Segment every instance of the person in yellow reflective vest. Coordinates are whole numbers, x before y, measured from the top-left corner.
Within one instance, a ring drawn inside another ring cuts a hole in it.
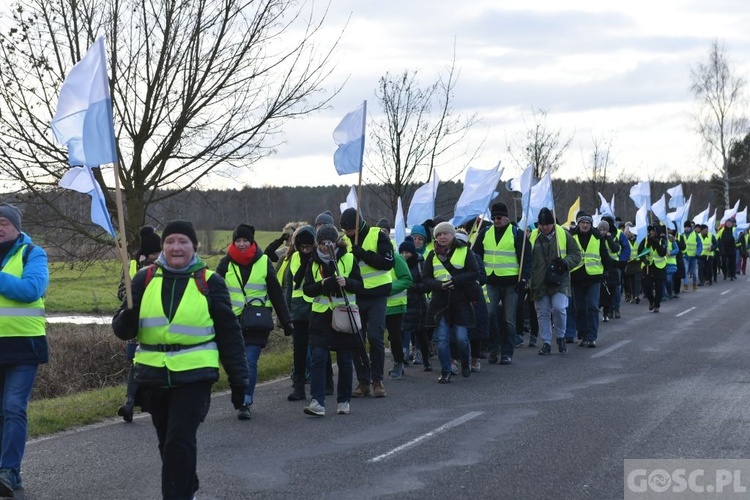
[[[477,261],[465,243],[457,240],[455,227],[448,222],[441,222],[434,227],[434,248],[426,258],[423,273],[423,283],[432,293],[426,316],[426,325],[434,328],[434,339],[437,344],[441,373],[438,383],[445,384],[451,382],[451,356],[450,347],[451,341],[455,342],[459,352],[462,376],[467,377],[471,375],[470,362],[471,355],[468,329],[475,325],[473,302],[484,301],[482,290],[477,283],[478,275]]]
[[[543,344],[539,352],[540,356],[551,354],[552,324],[554,324],[556,340],[560,353],[566,352],[565,339],[568,301],[571,293],[569,270],[576,267],[581,261],[581,251],[576,242],[567,230],[556,224],[552,212],[546,207],[541,209],[538,215],[538,228],[532,231],[529,239],[532,250],[532,272],[530,285],[539,324],[539,329]]]
[[[702,240],[693,229],[693,225],[692,221],[688,220],[683,223],[684,232],[679,239],[686,250],[683,251],[685,266],[685,275],[683,278],[683,291],[687,291],[690,277],[692,276],[692,285],[693,290],[697,290],[697,285],[699,280],[698,263],[698,259],[702,254]]]
[[[748,251],[750,248],[750,231],[746,229],[738,235],[738,239],[740,244],[739,253],[740,251],[740,259],[738,268],[738,272],[745,276],[746,272],[746,266],[748,255]]]
[[[242,407],[236,412],[239,420],[250,420],[249,407],[254,403],[254,391],[257,381],[257,366],[262,349],[266,346],[273,324],[269,327],[248,327],[242,324],[243,309],[247,306],[254,307],[258,306],[274,310],[286,336],[291,336],[294,330],[291,317],[271,260],[254,241],[255,227],[242,222],[233,231],[232,242],[229,246],[226,255],[221,259],[216,268],[216,273],[224,278],[229,292],[234,312],[241,324],[249,373],[249,382]]]
[[[305,387],[309,341],[309,321],[312,310],[312,298],[304,295],[302,286],[305,273],[316,247],[315,240],[315,230],[311,225],[301,226],[295,233],[291,247],[293,251],[289,256],[289,263],[282,281],[282,287],[285,291],[286,300],[289,308],[294,328],[292,337],[293,345],[293,370],[292,379],[293,391],[286,397],[290,401],[300,401],[306,399]],[[332,385],[332,372],[330,380]]]
[[[491,210],[492,224],[478,234],[473,250],[483,260],[485,273],[487,277],[487,290],[489,297],[488,307],[490,331],[490,363],[511,364],[516,342],[516,323],[519,293],[523,297],[531,275],[531,247],[522,230],[511,224],[508,215],[508,210],[505,204],[499,202],[492,205]]]
[[[2,396],[0,400],[0,421],[2,426],[0,460],[0,497],[13,498],[14,490],[22,488],[21,468],[28,432],[27,409],[39,366],[49,361],[45,316],[44,297],[49,281],[48,261],[45,251],[32,243],[31,238],[21,230],[22,214],[18,208],[3,202],[0,206],[0,261],[3,267],[0,276],[0,377]]]
[[[602,237],[598,230],[592,227],[594,218],[583,212],[578,212],[576,228],[570,232],[582,253],[582,261],[571,270],[571,279],[576,315],[576,328],[580,347],[586,347],[595,348],[598,337],[601,283],[604,278],[605,269],[614,266],[616,262],[610,257],[610,252],[616,253],[619,249],[619,244],[612,239],[611,235],[607,238]]]
[[[369,363],[361,362],[367,357],[362,355],[366,348],[361,344],[354,348],[361,352],[353,358],[358,381],[357,389],[353,393],[354,397],[370,396],[370,384],[372,384],[372,394],[376,397],[382,397],[386,395],[383,382],[385,357],[384,339],[387,299],[391,292],[392,286],[391,270],[394,266],[393,247],[389,238],[376,227],[372,228],[357,214],[355,209],[350,208],[341,213],[340,226],[351,246],[351,252],[357,261],[364,286],[357,296],[357,303],[360,310],[363,331],[369,343]],[[357,217],[359,221],[358,238],[355,242],[355,230]]]
[[[645,254],[641,258],[644,269],[643,283],[644,293],[649,302],[649,310],[655,313],[659,312],[664,282],[666,278],[667,250],[667,242],[664,234],[660,234],[655,226],[649,225],[647,229],[647,237],[640,242],[637,255]]]
[[[129,274],[131,281],[139,269],[146,267],[154,263],[158,257],[161,251],[161,239],[152,226],[144,226],[139,230],[140,240],[140,246],[130,264]],[[126,402],[118,408],[118,415],[122,417],[125,422],[132,422],[135,403],[135,396],[137,388],[135,381],[133,366],[132,365],[137,347],[137,343],[134,339],[128,341],[126,347],[126,357],[130,365],[126,387]],[[121,280],[117,295],[119,300],[125,300],[125,280],[123,276]]]
[[[162,461],[162,497],[167,498],[192,498],[199,487],[197,472],[197,429],[207,415],[211,400],[211,387],[219,378],[219,363],[227,374],[230,387],[232,403],[237,410],[243,405],[248,379],[248,370],[241,331],[223,277],[206,269],[206,264],[196,253],[198,242],[196,233],[190,221],[168,222],[162,232],[162,252],[153,267],[140,270],[132,281],[133,308],[124,302],[115,314],[112,323],[114,333],[119,339],[128,340],[137,337],[139,344],[135,357],[135,377],[138,387],[135,402],[151,415],[158,439],[158,446]],[[141,491],[141,496],[153,498],[156,492]]]
[[[323,224],[317,231],[315,240],[317,246],[306,269],[303,284],[303,294],[312,298],[309,334],[312,359],[311,366],[310,403],[303,410],[306,415],[325,417],[325,365],[331,350],[336,352],[338,371],[337,396],[337,414],[346,415],[350,413],[350,402],[352,395],[352,381],[353,377],[352,356],[360,333],[345,333],[332,330],[332,311],[337,305],[356,304],[356,294],[363,289],[360,269],[351,253],[347,253],[345,248],[337,247],[338,233],[334,225]]]
[[[675,282],[674,277],[678,270],[677,263],[680,254],[680,250],[676,240],[676,229],[669,229],[667,235],[667,247],[664,290],[665,288],[666,298],[671,299],[675,298],[674,287]],[[677,290],[679,291],[679,282]]]
[[[702,223],[699,230],[701,234],[697,235],[701,238],[702,244],[702,250],[701,255],[699,258],[700,264],[699,269],[700,281],[700,285],[708,284],[710,287],[713,283],[714,255],[718,249],[718,242],[715,236],[708,233],[708,226]],[[696,232],[698,227],[696,224]]]
[[[728,278],[734,282],[736,275],[736,270],[737,250],[733,233],[736,220],[733,216],[725,221],[724,226],[720,228],[717,234],[718,247],[722,262],[721,266],[724,280]]]

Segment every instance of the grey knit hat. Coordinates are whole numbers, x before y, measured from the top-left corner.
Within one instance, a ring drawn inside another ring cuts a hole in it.
[[[6,203],[2,203],[0,206],[0,217],[3,217],[10,221],[16,229],[20,232],[21,230],[21,224],[22,216],[21,212],[18,208],[13,205]]]

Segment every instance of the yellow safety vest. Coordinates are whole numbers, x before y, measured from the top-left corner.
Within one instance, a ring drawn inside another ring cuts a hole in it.
[[[136,260],[130,260],[129,271],[129,275],[132,281],[138,270],[138,264]]]
[[[392,283],[392,279],[390,270],[379,270],[367,264],[362,260],[358,264],[365,289],[372,289],[387,284]],[[361,245],[362,249],[366,251],[372,251],[377,253],[378,247],[378,239],[380,232],[379,228],[370,228]]]
[[[138,346],[133,363],[160,368],[165,367],[171,371],[184,371],[205,368],[219,368],[219,354],[215,338],[214,323],[209,312],[207,298],[199,289],[192,276],[185,289],[183,296],[171,321],[165,316],[162,301],[162,291],[163,277],[161,269],[157,269],[145,290],[142,298],[139,317]],[[206,270],[206,281],[212,275],[212,271]]]
[[[0,294],[0,337],[25,337],[44,336],[46,329],[44,298],[40,298],[30,303],[22,302],[10,299]],[[18,251],[11,256],[1,271],[18,278],[22,278],[24,269],[23,256],[28,245],[24,244],[19,247]]]
[[[555,232],[557,243],[560,253],[561,258],[565,258],[567,255],[567,242],[566,233],[565,229],[558,225],[555,225]],[[531,232],[531,234],[529,238],[530,244],[533,250],[535,242],[539,235],[539,229],[537,228]]]
[[[691,257],[695,257],[697,252],[697,237],[695,231],[691,231],[689,235],[685,236],[683,235],[686,247],[685,252],[686,256]]]
[[[437,254],[433,252],[433,278],[440,281],[447,281],[452,279],[452,275],[448,271],[437,256]],[[454,268],[458,270],[462,269],[464,267],[468,253],[468,247],[460,247],[455,249],[449,261]]]
[[[601,259],[600,250],[601,240],[597,239],[592,234],[586,248],[584,248],[580,241],[578,234],[573,236],[579,246],[582,250],[582,260],[572,271],[579,269],[584,266],[586,274],[591,276],[602,275],[604,271],[604,268]]]
[[[312,311],[315,313],[325,313],[328,309],[332,310],[337,306],[346,304],[344,297],[340,297],[324,295],[318,295],[312,299]],[[350,253],[346,253],[337,261],[337,267],[340,275],[348,278],[354,265],[354,256]],[[312,273],[314,281],[318,282],[322,281],[322,276],[320,270],[320,263],[312,261]],[[345,292],[346,297],[350,305],[356,303],[356,295]]]
[[[659,269],[663,269],[667,266],[667,261],[666,257],[661,256],[652,248],[650,253],[648,255],[649,265],[652,265]]]
[[[676,242],[674,241],[670,241],[669,244],[669,249],[668,254],[666,257],[666,264],[671,265],[676,265],[677,261],[676,258],[678,257],[675,255],[670,255],[671,251],[673,251],[674,247],[676,246]]]
[[[702,255],[706,255],[707,257],[710,253],[711,243],[711,235],[707,234],[704,238],[701,234],[701,238],[703,247]]]
[[[614,252],[610,250],[609,246],[607,246],[607,250],[609,255],[612,259],[616,261],[619,260],[619,256],[622,249],[619,250],[621,251]],[[613,238],[619,245],[621,232],[618,228],[615,233]]]
[[[289,265],[290,272],[292,277],[294,277],[299,269],[301,265],[301,258],[299,252],[295,252],[292,256]],[[307,302],[312,303],[314,299],[304,294],[302,285],[298,288],[292,288],[292,298],[303,298]],[[293,281],[288,285],[293,287],[294,285]]]
[[[253,265],[246,284],[242,288],[241,281],[241,268],[233,262],[229,261],[227,272],[225,276],[226,285],[229,292],[233,310],[236,315],[240,315],[246,303],[250,303],[252,301],[254,305],[261,305],[268,308],[273,307],[268,297],[266,282],[268,269],[268,256],[262,255]]]
[[[406,306],[408,298],[407,297],[407,290],[405,289],[400,292],[390,295],[387,299],[386,307],[393,307]],[[394,266],[390,272],[393,283],[397,280],[395,260],[398,259],[405,260],[399,255],[394,253]]]
[[[519,268],[515,247],[515,237],[512,225],[508,225],[500,241],[495,241],[495,231],[494,227],[490,227],[485,233],[483,239],[485,271],[487,275],[506,276],[518,276]]]

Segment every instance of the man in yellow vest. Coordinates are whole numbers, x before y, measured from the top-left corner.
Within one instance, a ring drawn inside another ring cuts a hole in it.
[[[680,240],[686,249],[683,251],[685,267],[685,275],[683,279],[683,292],[688,290],[689,277],[692,276],[692,286],[693,290],[697,290],[698,278],[698,259],[702,254],[702,241],[693,229],[692,221],[684,221],[684,233],[680,236]]]
[[[655,313],[659,312],[662,296],[662,292],[666,276],[667,254],[667,243],[663,234],[659,234],[655,226],[649,225],[647,229],[648,233],[646,238],[641,241],[638,248],[638,256],[645,252],[641,258],[644,268],[644,273],[643,284],[645,296],[649,301],[649,310]]]
[[[487,290],[489,297],[488,311],[489,315],[491,351],[489,363],[498,362],[498,350],[500,355],[499,362],[503,365],[511,364],[514,352],[516,332],[516,321],[519,293],[525,293],[526,286],[531,276],[531,249],[529,242],[525,240],[523,231],[510,223],[506,205],[499,202],[492,205],[491,214],[493,225],[486,228],[479,234],[472,250],[483,259],[487,279]]]
[[[39,365],[48,362],[48,346],[45,333],[45,313],[43,297],[49,282],[47,254],[41,248],[34,245],[30,237],[21,231],[21,211],[13,205],[2,203],[0,207],[0,260],[2,267],[0,274],[0,286],[3,291],[0,295],[0,363],[2,432],[0,442],[0,497],[14,497],[14,490],[22,488],[21,465],[25,449],[28,428],[27,409]]]
[[[153,268],[143,269],[137,273],[132,283],[133,306],[123,303],[112,320],[113,331],[118,338],[128,340],[137,336],[139,345],[135,357],[135,376],[138,387],[136,403],[151,415],[158,439],[158,447],[162,461],[162,497],[167,498],[192,498],[199,485],[197,474],[197,429],[207,415],[211,401],[211,386],[219,380],[219,365],[227,372],[234,409],[243,407],[248,380],[248,370],[242,334],[225,282],[220,275],[206,269],[206,263],[197,255],[198,239],[191,222],[185,221],[170,221],[162,232],[163,251]],[[143,498],[154,498],[153,492],[140,492]]]
[[[355,348],[362,351],[353,357],[358,381],[358,386],[353,393],[353,397],[363,397],[371,395],[370,384],[372,384],[372,392],[375,397],[384,397],[386,394],[383,383],[385,355],[384,339],[387,299],[391,292],[392,286],[391,270],[394,266],[393,249],[389,238],[376,227],[372,229],[353,208],[348,208],[341,215],[340,226],[351,244],[351,251],[358,263],[364,288],[362,292],[357,295],[356,302],[360,310],[363,333],[367,335],[370,347],[369,352],[369,366],[361,360],[368,358],[364,351],[365,347],[359,343]],[[354,230],[359,219],[359,232]]]
[[[571,282],[575,304],[577,333],[580,340],[579,346],[595,348],[598,335],[601,282],[604,275],[604,269],[616,265],[609,252],[619,252],[619,245],[613,240],[611,235],[607,238],[602,237],[597,229],[592,228],[593,218],[589,215],[580,211],[577,217],[577,227],[570,232],[582,252],[582,261],[571,270]]]

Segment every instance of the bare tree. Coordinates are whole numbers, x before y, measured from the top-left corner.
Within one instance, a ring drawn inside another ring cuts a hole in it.
[[[724,207],[730,207],[730,185],[743,179],[731,176],[730,161],[730,150],[735,142],[741,141],[748,130],[748,119],[743,113],[744,93],[746,85],[745,79],[738,75],[730,65],[724,46],[715,39],[711,44],[705,61],[700,62],[691,71],[692,83],[690,89],[699,105],[699,110],[696,116],[697,130],[703,141],[705,155],[713,166],[713,176],[717,177],[723,188]]]
[[[602,191],[604,187],[609,181],[609,176],[614,166],[614,160],[611,153],[612,145],[612,139],[608,138],[596,137],[592,135],[592,147],[588,159],[583,161],[583,166],[591,191],[590,193],[593,200],[598,200],[597,193]]]
[[[564,163],[563,158],[573,139],[573,134],[565,137],[560,129],[553,130],[548,127],[547,122],[548,111],[541,109],[532,109],[533,123],[529,126],[524,122],[527,127],[524,137],[513,144],[507,144],[507,151],[515,163],[522,168],[532,165],[534,169],[534,178],[541,179],[549,170],[552,174]]]
[[[369,134],[373,144],[370,164],[365,171],[378,183],[384,185],[386,189],[371,190],[390,211],[391,217],[395,214],[399,195],[405,204],[419,183],[430,179],[435,168],[450,162],[461,161],[464,167],[478,155],[481,144],[472,150],[465,139],[478,120],[476,114],[465,115],[454,111],[452,104],[458,79],[454,58],[445,76],[440,75],[437,81],[425,87],[420,87],[417,78],[417,72],[406,71],[397,78],[389,73],[379,79],[376,98],[383,112],[383,119],[371,122]]]
[[[55,220],[37,222],[108,242],[86,219],[71,217],[55,206],[54,188],[68,167],[66,150],[55,142],[49,129],[62,80],[99,34],[105,34],[109,48],[110,85],[126,211],[126,229],[132,249],[152,206],[211,179],[210,174],[230,175],[235,169],[251,167],[257,161],[274,153],[283,123],[324,107],[332,96],[322,96],[322,86],[331,71],[331,54],[338,41],[325,48],[316,43],[328,10],[317,11],[307,3],[287,0],[200,0],[181,2],[166,0],[16,0],[11,18],[0,24],[13,26],[0,37],[0,181],[29,194],[25,199],[54,207]],[[105,182],[100,169],[94,169],[100,185]]]

